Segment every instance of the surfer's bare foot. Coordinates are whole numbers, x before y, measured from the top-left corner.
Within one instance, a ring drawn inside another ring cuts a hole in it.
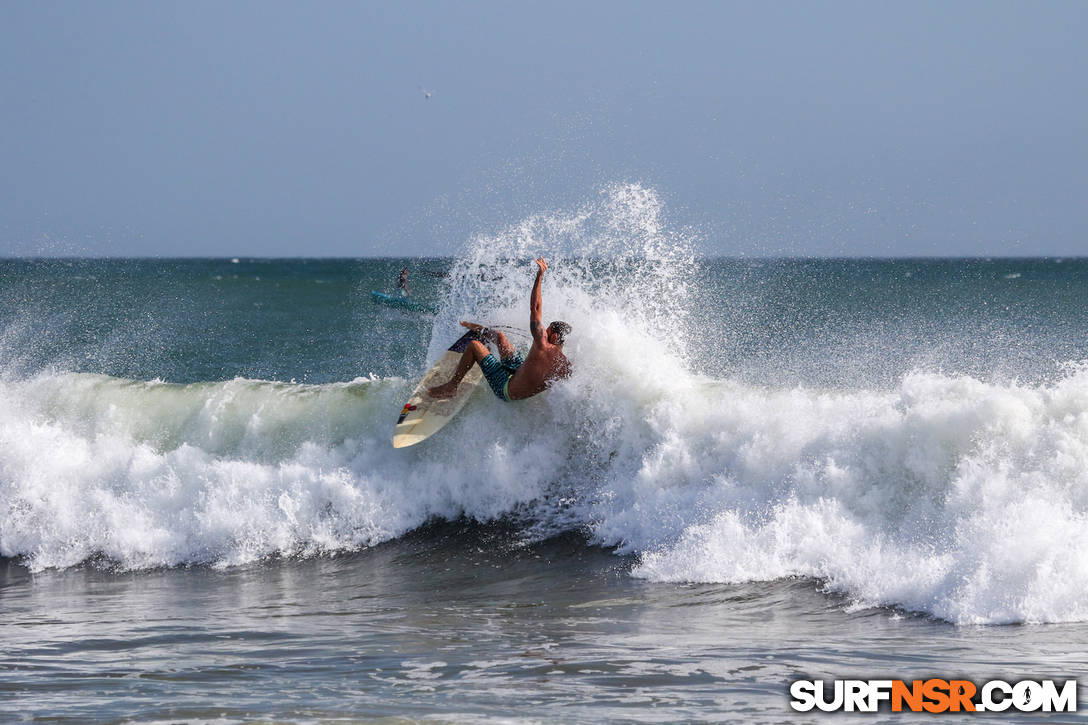
[[[455,396],[457,389],[457,383],[447,383],[442,385],[436,386],[428,389],[428,394],[432,397],[438,399],[448,399]]]
[[[496,339],[496,332],[489,328],[480,324],[466,321],[461,321],[461,325],[468,329],[476,332],[480,335],[480,339],[485,343],[493,343]]]

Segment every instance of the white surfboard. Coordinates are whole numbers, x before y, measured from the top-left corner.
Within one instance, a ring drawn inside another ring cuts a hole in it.
[[[427,372],[401,411],[392,439],[393,448],[402,448],[416,444],[428,438],[446,425],[461,409],[483,379],[483,374],[478,364],[474,363],[459,385],[456,394],[451,399],[436,399],[427,394],[428,389],[446,382],[451,378],[465,349],[471,341],[480,339],[478,333],[470,331],[457,340]]]

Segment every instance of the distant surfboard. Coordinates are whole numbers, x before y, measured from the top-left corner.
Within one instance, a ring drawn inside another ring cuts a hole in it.
[[[432,306],[414,300],[406,296],[402,296],[392,295],[377,291],[371,291],[372,298],[375,303],[401,309],[419,311],[434,311]]]
[[[428,389],[446,382],[451,378],[465,349],[471,341],[480,339],[477,332],[470,331],[457,340],[424,376],[401,411],[392,438],[393,448],[401,448],[414,445],[428,438],[446,425],[461,409],[476,389],[483,378],[483,374],[478,364],[474,364],[461,382],[454,397],[447,399],[436,399],[427,394]]]

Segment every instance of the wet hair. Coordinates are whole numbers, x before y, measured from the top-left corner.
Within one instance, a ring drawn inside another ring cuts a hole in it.
[[[554,321],[549,324],[548,329],[548,333],[555,333],[558,339],[558,344],[562,345],[564,343],[566,335],[569,334],[572,329],[571,325],[562,321]]]

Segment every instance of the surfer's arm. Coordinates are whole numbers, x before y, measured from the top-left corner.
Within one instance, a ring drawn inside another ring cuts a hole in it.
[[[539,258],[535,261],[538,265],[538,270],[532,290],[530,301],[530,329],[534,342],[539,342],[544,336],[544,330],[542,322],[542,295],[541,288],[543,275],[547,268],[547,263],[543,258]]]

